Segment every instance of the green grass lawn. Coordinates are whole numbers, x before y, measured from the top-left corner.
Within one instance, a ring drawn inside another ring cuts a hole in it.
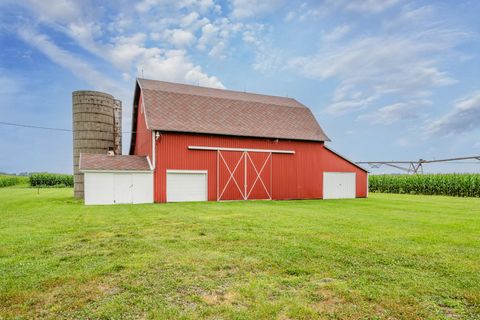
[[[72,189],[40,189],[20,188],[2,188],[0,192],[0,318],[57,318],[260,319],[449,319],[480,319],[480,198],[371,194],[369,199],[317,201],[278,201],[99,206],[85,206],[72,198]]]

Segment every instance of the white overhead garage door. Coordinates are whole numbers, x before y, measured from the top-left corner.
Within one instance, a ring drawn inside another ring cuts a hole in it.
[[[97,172],[84,172],[85,204],[89,205],[96,204],[117,204],[140,203],[153,203],[153,172],[105,172],[99,171]]]
[[[167,202],[175,202],[198,201],[207,201],[207,171],[185,170],[167,170],[167,180],[166,184],[167,192]]]
[[[356,174],[353,172],[324,172],[323,181],[323,199],[333,199],[352,198],[356,198]]]

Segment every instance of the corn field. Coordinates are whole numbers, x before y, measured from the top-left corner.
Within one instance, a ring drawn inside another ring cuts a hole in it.
[[[412,194],[437,195],[443,195],[465,197],[480,197],[480,174],[420,174],[416,175],[369,175],[369,192],[389,193]]]
[[[28,182],[28,177],[11,175],[0,175],[0,188],[5,187],[17,185],[22,184],[27,184]]]
[[[31,187],[73,187],[73,175],[62,174],[40,173],[35,173],[30,175],[29,180]]]

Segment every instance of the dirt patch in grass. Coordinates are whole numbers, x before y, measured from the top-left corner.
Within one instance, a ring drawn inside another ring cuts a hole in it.
[[[200,296],[205,303],[212,305],[215,305],[220,304],[229,305],[238,304],[238,293],[232,291],[228,291],[220,290],[221,291],[206,292]]]

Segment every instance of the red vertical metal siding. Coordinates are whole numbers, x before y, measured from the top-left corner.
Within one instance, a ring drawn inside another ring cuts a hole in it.
[[[356,172],[357,179],[356,184],[357,197],[365,197],[367,193],[367,173],[359,168],[328,150],[324,148],[322,142],[281,140],[277,141],[273,139],[235,137],[197,134],[167,133],[164,132],[156,142],[156,162],[154,194],[156,202],[166,202],[166,169],[189,170],[208,170],[208,200],[213,201],[217,199],[217,151],[189,150],[187,146],[201,146],[235,148],[293,150],[296,154],[272,154],[271,171],[262,173],[263,180],[271,181],[272,199],[299,199],[322,198],[323,176],[323,171],[341,171]],[[242,199],[241,194],[236,187],[234,188],[229,185],[222,199]],[[224,157],[228,158],[229,163],[237,161],[241,156],[242,152],[223,152]],[[228,171],[225,166],[220,166],[220,185],[224,186],[229,176]],[[256,185],[252,193],[252,198],[266,198],[262,187]],[[244,170],[240,168],[235,174],[239,185],[244,182]],[[251,155],[255,164],[262,162],[267,154]],[[252,167],[247,165],[247,180],[255,175]]]
[[[137,121],[136,136],[136,140],[134,154],[137,155],[148,155],[152,162],[152,137],[151,130],[148,130],[146,124],[144,110],[142,103],[142,97],[140,92],[138,104]]]
[[[148,129],[146,123],[145,112],[143,104],[142,93],[140,92],[138,103],[137,118],[137,124],[135,136],[135,147],[134,154],[139,155],[148,156],[151,162],[155,161],[152,156],[152,131]],[[155,186],[157,185],[158,174],[154,173],[154,195],[157,191]]]
[[[338,156],[338,155],[327,149],[323,148],[322,155],[321,153],[322,161],[322,170],[329,172],[356,172],[356,197],[367,197],[367,184],[368,176],[366,172],[349,162]]]

